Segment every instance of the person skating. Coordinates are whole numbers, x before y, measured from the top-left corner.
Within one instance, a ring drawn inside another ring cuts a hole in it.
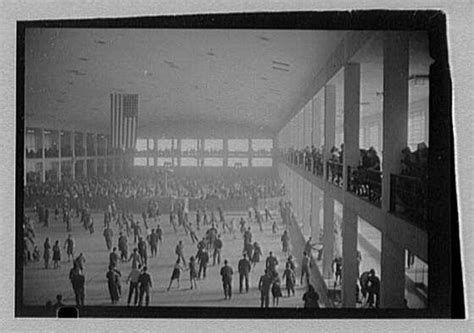
[[[178,260],[181,260],[185,266],[186,264],[186,262],[184,256],[184,246],[181,240],[180,240],[176,246],[175,250],[175,254],[178,256]]]
[[[72,234],[69,234],[67,239],[65,240],[63,249],[66,249],[67,256],[68,258],[68,262],[70,262],[71,258],[74,259],[74,241],[71,235]]]
[[[265,274],[261,276],[259,281],[258,288],[260,290],[261,296],[261,308],[268,308],[269,306],[269,298],[270,290],[273,280],[271,273],[268,269],[265,269]]]
[[[76,304],[79,308],[79,306],[84,306],[85,290],[84,292],[85,281],[85,277],[82,271],[78,265],[74,261],[74,265],[69,274],[69,278],[71,282],[75,296]]]
[[[129,287],[129,291],[127,303],[127,306],[130,306],[130,301],[131,303],[132,296],[134,296],[134,303],[135,307],[138,303],[139,293],[138,286],[139,282],[139,278],[141,274],[140,267],[141,269],[141,265],[137,265],[139,266],[135,268],[132,268],[132,270],[127,278],[126,283],[130,282]]]
[[[253,245],[253,249],[252,264],[254,269],[256,265],[259,261],[260,262],[261,257],[263,254],[260,245],[256,242],[255,241]]]
[[[269,255],[266,259],[266,269],[270,272],[268,273],[272,273],[276,271],[276,266],[278,266],[278,259],[274,256],[273,255],[273,254],[270,250]]]
[[[272,299],[273,307],[277,307],[279,304],[279,298],[282,297],[281,284],[281,280],[277,271],[275,274],[273,278],[273,283],[271,288],[272,294]]]
[[[116,268],[118,266],[119,256],[116,251],[118,250],[116,249],[118,248],[114,247],[112,252],[110,253],[109,258],[109,266],[113,266],[111,267]]]
[[[283,233],[282,237],[281,235],[282,250],[285,254],[286,253],[289,251],[290,238],[286,229]]]
[[[217,260],[217,264],[220,265],[221,259],[221,252],[223,245],[223,243],[220,237],[220,235],[218,235],[218,236],[214,243],[213,263],[213,266],[215,266]]]
[[[150,300],[150,290],[152,287],[152,281],[151,277],[149,273],[147,273],[147,267],[145,266],[144,265],[142,274],[139,277],[139,289],[140,293],[139,298],[139,302],[138,306],[140,307],[142,304],[143,300],[143,296],[145,296],[145,304],[148,308]]]
[[[224,294],[225,298],[230,300],[232,296],[232,283],[233,269],[229,266],[228,265],[228,261],[224,259],[224,265],[221,269],[220,273],[222,278]]]
[[[247,256],[244,252],[243,257],[239,262],[238,264],[239,280],[239,292],[242,293],[243,285],[244,280],[245,282],[245,287],[247,294],[249,290],[249,274],[251,269],[251,265],[248,259],[247,260]]]
[[[193,289],[193,286],[196,290],[197,288],[197,271],[196,264],[194,256],[191,256],[189,262],[189,268],[190,278],[191,288],[189,289]]]
[[[108,227],[104,229],[103,233],[104,239],[105,237],[106,246],[109,252],[111,250],[112,246],[113,234],[113,230],[109,227]]]
[[[174,280],[177,280],[177,287],[179,290],[180,284],[180,279],[181,271],[185,270],[183,269],[185,268],[180,265],[180,259],[178,258],[174,266],[173,267],[172,275],[170,281],[170,283],[167,289],[167,291],[169,291],[171,287]]]
[[[49,263],[51,256],[51,246],[49,242],[49,238],[46,238],[45,242],[44,243],[44,248],[43,257],[45,264],[45,269],[49,269]]]
[[[158,241],[158,236],[154,229],[152,229],[151,233],[149,236],[149,242],[151,254],[151,256],[155,256],[157,255]]]
[[[198,262],[199,260],[199,268],[198,279],[201,279],[201,274],[203,274],[203,279],[207,278],[206,277],[206,273],[207,267],[209,260],[209,256],[208,252],[206,248],[203,248],[199,253]]]
[[[291,269],[291,266],[289,262],[287,262],[285,270],[283,274],[282,279],[285,280],[288,297],[290,297],[290,291],[294,296],[295,294],[295,288],[296,276],[294,270]]]
[[[306,281],[309,285],[310,277],[311,260],[307,252],[303,252],[303,256],[301,269],[301,273],[300,284],[303,285],[304,277],[306,277]]]
[[[108,284],[108,288],[112,304],[117,304],[120,298],[119,285],[119,281],[118,283],[120,273],[116,270],[114,268],[112,265],[109,265],[109,270],[106,275],[107,280]]]
[[[139,237],[138,248],[138,252],[140,256],[141,260],[141,262],[144,264],[142,265],[147,265],[147,245],[145,241],[142,237]]]
[[[120,258],[122,261],[122,262],[127,260],[128,258],[128,241],[127,236],[120,233],[118,241],[118,246],[120,253],[121,251]]]
[[[60,268],[61,254],[61,249],[59,245],[59,241],[57,240],[54,245],[52,251],[53,249],[53,268],[55,269]]]
[[[319,294],[315,291],[313,286],[310,283],[308,286],[308,291],[303,295],[304,307],[305,308],[319,308],[319,304],[318,302],[319,298]]]
[[[138,265],[142,265],[141,258],[139,254],[138,255],[138,250],[139,249],[135,248],[134,249],[128,260],[128,262],[132,261],[132,269],[138,267]]]

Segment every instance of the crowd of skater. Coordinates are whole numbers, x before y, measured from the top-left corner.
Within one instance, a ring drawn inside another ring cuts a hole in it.
[[[297,263],[291,249],[290,235],[285,225],[278,225],[275,218],[267,207],[261,212],[255,207],[249,207],[247,216],[229,218],[221,207],[211,211],[203,207],[196,211],[194,219],[187,208],[185,201],[176,201],[168,216],[161,214],[157,201],[150,200],[146,211],[141,214],[141,220],[137,219],[135,214],[120,210],[112,199],[103,213],[103,229],[102,233],[109,256],[107,268],[103,269],[111,304],[126,305],[120,301],[124,293],[123,282],[129,284],[127,302],[127,306],[149,306],[154,279],[150,273],[150,257],[159,257],[161,252],[173,250],[162,246],[164,234],[162,225],[168,222],[172,231],[180,238],[174,249],[176,257],[175,263],[170,267],[171,277],[166,290],[182,287],[183,273],[189,274],[189,289],[199,289],[199,281],[207,279],[209,266],[218,266],[225,300],[231,300],[233,296],[232,290],[234,270],[238,277],[239,293],[249,293],[251,272],[263,272],[255,286],[260,291],[260,307],[270,307],[270,294],[273,306],[279,306],[279,300],[283,295],[282,288],[286,289],[286,297],[294,297],[297,284],[306,289],[302,300],[305,307],[319,307],[319,295],[311,285],[311,266],[315,245],[310,237],[307,241],[301,261]],[[47,237],[43,244],[43,259],[45,269],[60,269],[64,261],[61,253],[65,251],[68,263],[73,263],[68,274],[75,296],[77,306],[83,306],[85,297],[85,268],[87,252],[84,248],[78,256],[72,230],[72,223],[80,224],[90,235],[95,234],[94,219],[87,205],[75,211],[68,205],[68,201],[64,199],[64,204],[54,212],[54,220],[57,224],[62,220],[67,237],[63,240],[51,240]],[[38,261],[42,258],[35,239],[33,218],[46,228],[50,226],[45,207],[38,204],[34,218],[25,216],[24,230],[25,242],[25,266],[30,261]],[[242,238],[242,256],[235,264],[222,257],[222,250],[225,244],[223,234],[228,239]],[[263,249],[256,239],[264,229],[281,239],[281,250],[286,258],[282,261],[273,253],[278,249]],[[378,291],[373,286],[377,281],[373,272],[363,275],[362,293],[369,306],[376,307],[378,303]],[[291,208],[291,204],[280,201],[279,213],[284,221],[284,216]],[[185,250],[184,237],[189,237],[190,241],[196,246],[195,250]],[[340,279],[342,263],[335,263],[335,277]],[[131,264],[131,270],[129,274],[122,273]],[[300,264],[300,275],[297,279],[297,268]],[[256,230],[257,237],[254,237],[252,227]],[[269,255],[263,260],[266,250]]]

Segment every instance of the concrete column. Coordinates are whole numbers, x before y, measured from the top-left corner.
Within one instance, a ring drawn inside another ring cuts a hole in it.
[[[342,306],[345,308],[355,308],[356,304],[356,287],[358,276],[357,251],[357,235],[358,227],[357,214],[356,214],[345,206],[344,204],[343,209],[342,236],[343,241],[342,248],[343,255],[342,278]]]
[[[223,141],[223,149],[224,153],[223,162],[223,166],[226,167],[228,166],[228,153],[229,155],[228,146],[228,138],[224,138]]]
[[[94,165],[93,163],[94,175],[97,176],[98,174],[98,136],[97,134],[93,134],[93,138],[94,150],[95,150],[94,155]]]
[[[252,139],[249,138],[248,140],[249,146],[249,167],[252,167],[253,149],[252,146]]]
[[[311,235],[313,239],[313,241],[319,241],[321,225],[320,224],[320,214],[322,202],[320,192],[315,185],[311,184],[311,204],[312,202],[311,211]]]
[[[88,156],[87,145],[87,132],[84,132],[83,134],[83,138],[82,143],[84,150],[83,166],[83,177],[87,177],[88,176],[87,163]]]
[[[407,146],[408,138],[408,106],[409,88],[408,84],[409,70],[409,46],[408,33],[404,32],[384,32],[383,49],[384,58],[383,61],[383,83],[384,87],[383,106],[383,153],[382,168],[383,172],[382,189],[382,209],[389,212],[390,206],[390,174],[399,174],[401,170],[401,151]]]
[[[23,162],[24,163],[23,170],[23,183],[25,187],[27,184],[27,170],[29,162],[27,159],[26,152],[27,143],[26,145],[27,139],[27,128],[25,127],[23,128],[24,138],[23,157],[24,157]]]
[[[324,161],[324,179],[327,179],[327,175],[328,171],[326,167],[326,163],[329,159],[331,155],[330,152],[331,148],[335,145],[335,136],[336,114],[336,87],[333,85],[327,85],[325,88],[325,106],[324,111],[325,117],[324,136],[325,137],[324,144],[324,149],[323,153]]]
[[[73,131],[71,131],[71,141],[72,159],[72,164],[71,171],[72,179],[75,180],[76,178],[75,167],[76,163],[75,144],[75,132]]]
[[[320,127],[321,129],[320,122],[323,120],[321,116],[322,116],[322,111],[321,104],[318,98],[315,97],[313,100],[313,129],[312,142],[317,149],[321,148],[322,143],[320,137],[321,139]]]
[[[61,149],[62,141],[61,130],[58,130],[58,180],[61,181],[62,177],[62,156]]]
[[[405,276],[405,249],[388,237],[386,231],[382,236],[381,267],[380,278],[381,282],[380,287],[380,308],[404,308]]]
[[[42,158],[42,168],[41,181],[44,183],[46,180],[46,166],[45,147],[45,137],[44,130],[42,127],[40,130],[41,136],[41,140]]]
[[[177,140],[177,151],[178,149],[177,162],[178,166],[181,166],[181,140],[179,137]]]
[[[107,173],[108,155],[108,150],[107,152],[108,147],[108,143],[107,136],[104,135],[103,139],[104,141],[104,158],[103,171],[105,176]]]
[[[325,193],[324,194],[324,209],[323,216],[324,216],[323,229],[323,278],[329,278],[332,274],[332,266],[334,246],[334,199]]]
[[[360,157],[359,146],[359,134],[360,112],[360,65],[355,63],[348,63],[344,70],[344,148],[343,152],[344,156],[343,161],[343,170],[344,188],[347,189],[348,182],[347,167],[349,166],[353,168],[358,166]]]

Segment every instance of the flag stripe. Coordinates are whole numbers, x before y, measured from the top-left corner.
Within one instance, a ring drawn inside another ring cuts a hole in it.
[[[128,149],[135,149],[136,145],[138,114],[138,95],[134,94],[122,94],[112,93],[111,96],[111,143],[113,148]]]

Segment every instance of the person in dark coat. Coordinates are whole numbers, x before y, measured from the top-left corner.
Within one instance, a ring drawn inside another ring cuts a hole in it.
[[[109,258],[109,266],[115,267],[114,268],[118,266],[119,257],[117,253],[116,252],[117,248],[115,247],[114,247],[112,252],[110,253]]]
[[[207,278],[206,277],[206,273],[207,267],[209,260],[209,255],[205,247],[200,251],[198,259],[199,261],[199,268],[198,279],[202,278],[201,277],[201,272],[203,275],[203,279]]]
[[[303,255],[302,263],[301,268],[301,275],[300,284],[303,285],[304,277],[306,277],[306,281],[308,285],[309,284],[310,278],[310,273],[311,263],[310,258],[307,252],[304,252]]]
[[[139,238],[138,247],[138,251],[141,258],[141,262],[145,265],[147,265],[147,245],[144,239],[140,237]]]
[[[150,295],[150,290],[152,287],[152,282],[151,277],[149,273],[147,273],[147,268],[148,267],[144,266],[143,271],[139,278],[139,288],[140,292],[139,301],[138,307],[142,306],[143,296],[145,296],[145,305],[149,307]]]
[[[49,238],[46,238],[44,245],[43,260],[44,258],[45,264],[45,269],[48,269],[49,267],[49,263],[51,256],[51,251],[50,253],[51,247],[51,246],[49,242]]]
[[[233,269],[229,266],[228,265],[228,261],[224,259],[224,265],[221,269],[220,274],[222,278],[223,287],[225,299],[229,299],[230,300],[232,296],[232,285]]]
[[[54,246],[53,247],[53,262],[54,266],[53,266],[56,270],[56,268],[60,268],[60,264],[59,263],[61,260],[61,249],[59,243],[59,241],[56,241]]]
[[[281,237],[282,247],[282,251],[285,253],[289,251],[289,248],[290,238],[287,231],[286,229]]]
[[[213,263],[213,266],[215,266],[217,260],[217,264],[220,265],[221,259],[221,252],[223,245],[223,243],[220,237],[220,235],[218,235],[218,236],[214,243]]]
[[[149,237],[149,241],[151,253],[151,256],[155,256],[157,255],[158,241],[158,236],[154,229],[152,229],[152,231]]]
[[[244,252],[243,257],[239,262],[238,264],[239,280],[239,289],[240,293],[242,293],[243,285],[244,279],[245,281],[245,285],[246,291],[248,294],[249,288],[249,274],[251,269],[251,265],[249,259],[248,261],[247,256]]]
[[[308,291],[304,294],[302,300],[303,298],[304,304],[304,308],[319,308],[319,304],[318,302],[319,298],[319,294],[315,291],[313,286],[312,285],[308,285]]]
[[[79,308],[79,306],[84,306],[84,302],[85,294],[84,290],[85,280],[85,276],[84,276],[80,267],[75,264],[74,263],[74,267],[70,270],[69,277],[75,294],[76,304]]]
[[[286,288],[288,293],[288,297],[290,297],[290,291],[294,296],[295,294],[295,288],[296,276],[295,271],[291,269],[291,265],[287,261],[286,268],[283,274],[282,279],[287,280],[285,281],[286,285]]]
[[[268,308],[269,306],[269,298],[270,290],[273,280],[271,273],[268,269],[265,269],[265,274],[261,276],[259,281],[258,288],[260,290],[261,296],[261,308]]]
[[[371,269],[369,273],[367,285],[368,286],[367,291],[368,289],[368,299],[367,301],[369,308],[378,308],[379,306],[380,292],[380,280],[375,274],[375,273],[374,269]]]
[[[269,255],[266,259],[266,269],[269,270],[270,273],[272,273],[276,271],[276,266],[278,265],[278,261],[276,257],[272,255],[274,254],[270,251],[269,254]]]
[[[256,242],[254,242],[253,247],[253,251],[252,260],[253,268],[255,267],[258,262],[260,262],[260,259],[263,254],[260,245]]]
[[[120,274],[117,270],[116,271],[112,265],[109,265],[109,270],[106,275],[106,276],[108,283],[108,288],[112,304],[117,304],[119,300],[120,296],[119,287],[119,278]]]
[[[104,229],[103,235],[105,239],[107,248],[110,251],[112,247],[113,232],[111,228],[109,227],[108,227]]]
[[[128,258],[128,241],[127,236],[126,236],[121,233],[120,234],[118,241],[118,248],[121,253],[120,257],[122,261],[126,261]]]

